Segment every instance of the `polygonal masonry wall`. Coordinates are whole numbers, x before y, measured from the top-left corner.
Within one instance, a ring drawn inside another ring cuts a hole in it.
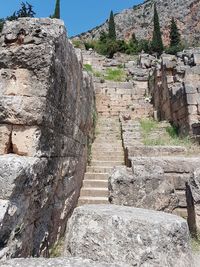
[[[59,20],[45,19],[31,19],[25,18],[12,22],[6,22],[0,41],[0,130],[0,215],[0,258],[7,257],[48,256],[50,246],[56,242],[64,231],[67,219],[76,205],[87,162],[87,144],[93,133],[94,94],[92,78],[85,73],[82,73],[82,68],[73,47],[67,39],[63,22]]]

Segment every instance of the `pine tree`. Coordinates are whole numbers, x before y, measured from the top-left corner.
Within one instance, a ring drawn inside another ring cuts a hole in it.
[[[170,38],[170,47],[178,47],[180,44],[181,40],[179,30],[175,21],[174,18],[172,18],[171,23]]]
[[[33,6],[27,2],[26,3],[22,2],[21,5],[21,7],[19,11],[15,12],[14,13],[10,18],[10,20],[14,20],[18,18],[25,17],[34,17],[36,13],[33,10]]]
[[[116,33],[115,24],[113,11],[111,11],[109,21],[109,33],[108,35],[110,39],[115,40],[116,40]]]
[[[56,4],[54,13],[55,14],[51,17],[54,18],[60,19],[60,0],[56,0]]]
[[[156,4],[154,4],[154,26],[153,37],[151,45],[151,48],[153,52],[157,52],[160,56],[163,51],[164,47],[163,46],[162,37],[160,27],[159,18],[156,6]]]

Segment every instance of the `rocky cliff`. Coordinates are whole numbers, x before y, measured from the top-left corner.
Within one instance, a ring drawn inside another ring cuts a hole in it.
[[[19,19],[18,21],[5,23],[0,42],[0,174],[0,258],[7,257],[48,256],[50,247],[57,241],[64,231],[68,217],[76,205],[87,162],[87,145],[93,126],[93,120],[94,96],[92,79],[87,74],[83,74],[81,65],[71,44],[66,37],[66,32],[63,24],[60,20],[42,19]]]
[[[180,30],[182,37],[185,42],[190,44],[199,42],[200,24],[199,20],[200,16],[200,0],[159,0],[151,1],[153,0],[148,0],[141,4],[136,6],[132,8],[124,10],[120,13],[115,15],[115,21],[116,25],[117,35],[119,39],[129,39],[134,32],[138,39],[149,39],[152,37],[153,25],[153,3],[156,2],[158,11],[160,16],[160,21],[162,29],[164,41],[166,45],[169,41],[169,29],[171,18],[174,17]],[[89,31],[85,33],[80,34],[78,37],[84,40],[87,39],[94,39],[98,38],[100,33],[102,30],[106,31],[108,27],[108,22],[105,22],[104,24]]]

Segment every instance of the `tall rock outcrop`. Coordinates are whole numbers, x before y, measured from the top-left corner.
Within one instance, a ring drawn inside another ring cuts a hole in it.
[[[199,20],[200,16],[199,10],[200,6],[200,2],[197,0],[157,0],[153,1],[151,0],[147,0],[142,4],[132,7],[134,8],[127,9],[115,15],[115,19],[117,35],[119,39],[130,39],[134,32],[138,39],[149,39],[152,37],[153,27],[153,6],[155,1],[157,4],[158,13],[160,14],[160,21],[163,34],[163,37],[165,44],[169,42],[169,29],[171,18],[174,17],[177,22],[178,27],[184,40],[188,43],[195,43],[199,41],[200,24]],[[80,34],[78,37],[82,39],[94,39],[98,38],[100,33],[102,30],[107,31],[108,27],[108,21],[101,25],[85,33]]]
[[[5,23],[0,42],[1,47],[0,52],[0,258],[5,257],[48,256],[51,245],[55,243],[63,233],[69,216],[77,202],[87,160],[87,142],[92,137],[94,104],[93,82],[87,74],[83,75],[81,65],[71,44],[67,39],[64,25],[60,20],[42,19],[24,19]]]

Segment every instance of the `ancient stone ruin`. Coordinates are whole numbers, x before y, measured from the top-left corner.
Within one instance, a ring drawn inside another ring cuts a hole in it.
[[[24,19],[5,23],[0,41],[0,182],[0,266],[5,267],[23,266],[38,267],[49,266],[72,267],[123,267],[137,266],[160,267],[199,267],[199,257],[191,250],[191,237],[198,241],[198,233],[200,226],[200,194],[199,103],[199,85],[200,81],[199,64],[200,49],[185,50],[176,57],[163,54],[160,60],[143,53],[138,59],[119,54],[110,60],[91,51],[75,50],[66,35],[66,31],[62,22],[55,19]],[[111,69],[122,69],[122,78],[114,81],[106,76]],[[174,134],[173,129],[177,130],[180,136],[188,136],[185,142],[177,136],[171,139],[167,133]],[[86,65],[90,65],[91,71],[84,71]],[[142,124],[148,123],[152,127],[143,128]]]
[[[15,22],[7,22],[5,26],[1,37],[0,72],[1,95],[0,100],[0,140],[1,146],[0,167],[0,194],[1,204],[0,251],[1,258],[9,257],[48,256],[50,246],[55,243],[64,232],[66,221],[76,205],[87,160],[87,148],[93,133],[93,120],[92,115],[95,110],[93,85],[91,79],[86,73],[82,74],[81,66],[76,56],[74,49],[66,37],[65,28],[61,21],[48,19],[22,19]],[[19,44],[16,37],[23,28],[24,34],[23,44]]]

